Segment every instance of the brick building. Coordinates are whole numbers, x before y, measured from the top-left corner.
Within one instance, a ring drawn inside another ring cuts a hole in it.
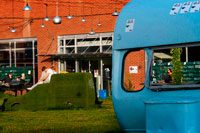
[[[119,12],[122,8],[129,0],[92,0],[94,1],[86,0],[21,0],[2,0],[0,6],[0,67],[18,67],[33,66],[33,82],[35,83],[40,75],[42,66],[46,66],[49,67],[54,66],[58,72],[62,71],[75,72],[98,72],[97,77],[99,76],[99,83],[103,84],[104,79],[103,75],[109,76],[105,71],[107,72],[111,71],[112,55],[112,46],[114,26],[117,16],[113,16],[112,14],[115,10]],[[62,20],[61,24],[53,24],[53,18],[58,15]],[[24,11],[23,9],[27,4],[31,7],[31,11]],[[51,21],[44,21],[44,17],[49,17]],[[92,35],[88,35],[91,30],[96,33]],[[70,19],[66,17],[70,15],[74,16]],[[10,32],[14,28],[17,32]],[[104,88],[102,84],[100,88]]]

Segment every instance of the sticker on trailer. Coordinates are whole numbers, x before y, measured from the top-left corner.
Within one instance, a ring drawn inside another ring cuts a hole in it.
[[[192,4],[192,2],[187,2],[183,3],[183,7],[182,5],[180,12],[181,14],[184,13],[188,13]]]
[[[190,13],[197,12],[199,12],[200,6],[200,1],[196,1],[192,3],[192,7],[191,8]]]
[[[132,32],[134,28],[134,26],[135,20],[133,19],[129,19],[126,21],[126,25],[125,32]]]
[[[181,7],[182,3],[175,3],[172,8],[169,14],[173,15],[178,14]]]
[[[138,66],[129,66],[129,72],[130,74],[134,74],[138,73]]]

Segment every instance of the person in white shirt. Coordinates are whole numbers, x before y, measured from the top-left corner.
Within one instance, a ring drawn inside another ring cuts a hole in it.
[[[52,69],[54,73],[52,74],[57,74],[56,70],[54,66],[52,66],[51,69]]]
[[[39,82],[49,83],[51,78],[52,74],[54,74],[54,71],[50,68],[46,68],[45,71],[46,72],[45,76],[41,79],[40,78]]]
[[[54,74],[53,70],[50,68],[48,68],[44,66],[43,68],[42,66],[42,74],[40,79],[36,84],[29,88],[27,88],[27,90],[31,90],[37,86],[38,84],[49,83],[51,78],[52,74]]]

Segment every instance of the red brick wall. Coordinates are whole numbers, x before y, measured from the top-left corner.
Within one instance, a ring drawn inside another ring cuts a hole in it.
[[[125,59],[124,66],[124,85],[125,89],[129,91],[137,91],[143,88],[144,85],[139,85],[142,83],[144,83],[145,79],[145,51],[143,50],[139,50],[141,51],[135,51],[128,53],[128,54]],[[137,66],[138,68],[138,73],[130,73],[129,71],[129,67],[132,66]],[[129,82],[131,82],[132,86],[131,86]],[[129,87],[125,87],[126,85]]]
[[[14,0],[14,17],[17,17],[18,19],[14,19],[15,26],[17,31],[16,33],[11,33],[10,30],[12,26],[13,19],[5,19],[5,17],[12,18],[12,0],[2,0],[0,3],[0,17],[4,19],[0,19],[0,39],[24,38],[29,37],[36,37],[38,46],[37,45],[38,50],[38,54],[57,54],[57,37],[60,35],[83,34],[87,34],[91,29],[91,23],[93,23],[93,29],[96,33],[101,32],[110,32],[114,31],[114,27],[117,17],[110,15],[116,8],[120,11],[129,0],[85,0],[72,0],[69,4],[69,0],[59,0],[59,11],[58,16],[67,16],[69,9],[68,9],[70,4],[70,13],[75,17],[70,20],[65,17],[62,18],[62,24],[57,25],[53,24],[52,20],[56,15],[56,5],[55,0],[50,0],[52,1],[46,0],[29,0],[29,4],[32,9],[31,11],[24,11],[22,10],[25,5],[25,0]],[[52,66],[52,61],[45,59],[48,57],[38,57],[38,71],[40,76],[42,66],[46,66],[48,67]],[[91,6],[92,8],[92,14],[105,14],[110,13],[109,15],[101,15],[100,19],[102,26],[98,28],[97,24],[99,20],[99,16],[85,16],[86,22],[81,22],[82,15],[91,15]],[[50,21],[44,22],[43,19],[46,15],[46,9],[45,5],[40,3],[44,3],[48,3],[48,15],[51,19]],[[43,22],[45,25],[45,28],[41,28],[40,26]],[[52,39],[50,34],[56,38],[50,43]],[[82,13],[84,4],[84,14]],[[21,18],[28,18],[26,19],[20,19]],[[33,20],[30,18],[34,18]],[[57,64],[56,67],[57,70]]]

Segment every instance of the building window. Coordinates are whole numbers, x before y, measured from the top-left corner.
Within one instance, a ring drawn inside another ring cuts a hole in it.
[[[163,48],[155,49],[154,51],[151,69],[150,86],[151,89],[160,90],[172,90],[184,88],[188,89],[190,88],[194,88],[200,86],[200,61],[199,54],[200,46],[184,45],[186,46],[182,45],[184,46],[178,47]]]
[[[35,77],[37,77],[37,59],[35,56],[37,53],[37,40],[33,38],[29,38],[31,39],[20,39],[4,40],[0,40],[0,67],[25,67],[29,66],[33,68],[33,82],[35,82]]]
[[[59,54],[72,54],[77,53],[75,54],[90,53],[112,53],[113,37],[113,33],[99,33],[101,34],[96,34],[95,36],[81,35],[67,36],[63,36],[59,37],[59,44],[58,46]]]
[[[59,64],[60,71],[67,71],[74,72],[76,69],[77,73],[79,70],[80,72],[83,71],[89,72],[91,70],[91,66],[87,66],[91,63],[87,62],[94,59],[85,59],[88,57],[80,59],[82,57],[85,55],[90,55],[95,56],[95,54],[112,54],[113,38],[113,33],[100,33],[98,34],[97,34],[90,36],[87,34],[78,35],[60,36],[58,38],[59,42],[58,47],[59,54],[65,54],[68,56],[64,56],[68,59],[62,60],[64,59],[60,60],[60,66]],[[79,55],[79,60],[78,58],[76,62],[75,60],[77,59],[70,59],[71,55],[73,57],[78,57],[73,55],[75,54]],[[85,63],[84,60],[87,60]],[[74,68],[76,67],[77,69]]]
[[[145,80],[145,51],[143,50],[136,50],[138,51],[134,51],[128,52],[125,56],[123,66],[123,79],[122,83],[124,90],[129,91],[138,91],[142,89],[143,89]]]

